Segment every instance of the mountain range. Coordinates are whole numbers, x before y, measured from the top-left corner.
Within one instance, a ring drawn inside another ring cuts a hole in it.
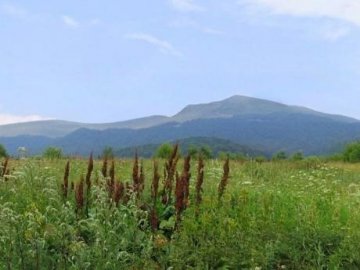
[[[189,105],[172,117],[162,116],[153,116],[120,122],[99,124],[91,124],[54,120],[21,123],[0,126],[0,143],[6,147],[10,154],[15,155],[18,147],[26,147],[31,154],[40,154],[47,146],[54,146],[61,147],[66,154],[86,155],[90,152],[100,153],[105,146],[112,146],[118,153],[122,153],[122,149],[130,149],[152,145],[158,145],[164,142],[182,140],[192,138],[197,138],[194,142],[199,145],[205,142],[216,145],[218,150],[241,152],[245,154],[261,154],[270,155],[281,150],[289,153],[301,150],[305,155],[322,154],[329,154],[338,151],[348,142],[360,138],[360,120],[344,116],[323,113],[303,107],[287,105],[267,100],[242,96],[234,96],[224,100],[205,104]]]

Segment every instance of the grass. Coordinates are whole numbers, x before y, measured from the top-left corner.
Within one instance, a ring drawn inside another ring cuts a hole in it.
[[[158,172],[154,174],[154,163],[147,159],[134,166],[133,160],[115,160],[114,170],[111,174],[119,192],[126,186],[132,185],[134,176],[138,182],[143,169],[144,190],[140,195],[134,193],[115,200],[115,191],[109,194],[109,184],[112,180],[103,176],[103,162],[95,159],[90,179],[88,160],[71,160],[68,178],[67,197],[64,196],[64,170],[68,160],[28,160],[20,161],[10,160],[7,166],[12,173],[0,179],[0,269],[141,269],[145,268],[152,269],[360,269],[360,165],[339,163],[316,164],[304,162],[270,162],[260,163],[252,162],[240,163],[230,162],[230,172],[219,200],[219,186],[224,178],[224,161],[206,160],[203,169],[198,170],[196,160],[186,165],[180,159],[177,166],[179,183],[187,183],[186,175],[191,175],[187,203],[176,208],[176,200],[187,195],[187,188],[182,187],[184,194],[175,195],[175,175],[173,180],[172,201],[161,202],[164,179],[163,173],[165,161],[158,161]],[[81,178],[84,178],[82,208],[77,200]],[[204,173],[202,185],[196,184],[203,178],[197,176],[200,171]],[[91,181],[91,189],[87,191],[87,178]],[[168,169],[172,175],[174,161]],[[70,187],[74,182],[75,191]],[[153,176],[160,177],[159,181]]]

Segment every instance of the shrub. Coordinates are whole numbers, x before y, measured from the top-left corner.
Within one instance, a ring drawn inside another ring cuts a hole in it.
[[[272,158],[274,160],[286,160],[287,158],[287,154],[283,151],[279,151],[281,152],[278,152],[275,154],[274,155]]]
[[[360,160],[360,141],[359,141],[348,144],[345,148],[345,149],[343,153],[343,157],[344,161],[349,162],[359,162]]]
[[[304,159],[303,153],[301,152],[297,152],[295,153],[291,156],[291,160],[294,161],[300,161]]]
[[[103,158],[110,159],[114,158],[114,152],[112,147],[108,146],[107,146],[103,149],[102,156]]]
[[[63,157],[63,154],[62,149],[55,147],[49,147],[45,149],[43,153],[43,157],[47,159],[59,159]]]
[[[213,156],[213,152],[210,146],[206,145],[202,145],[199,147],[194,146],[196,145],[190,145],[188,148],[188,156],[189,154],[192,158],[196,158],[200,156],[201,156],[205,159],[211,159]]]
[[[1,143],[0,146],[0,158],[7,157],[8,155],[8,154],[5,148]]]
[[[156,152],[155,156],[158,158],[167,159],[169,159],[171,155],[173,150],[173,146],[169,143],[165,143],[160,146],[159,147]]]

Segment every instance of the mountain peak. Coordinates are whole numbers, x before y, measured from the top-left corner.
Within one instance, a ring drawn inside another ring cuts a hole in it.
[[[260,115],[289,110],[290,106],[275,102],[262,99],[239,95],[235,95],[220,101],[218,101],[205,104],[191,105],[186,107],[180,112],[173,117],[177,121],[181,122],[188,121],[195,119],[208,118],[224,118],[236,116],[241,115],[260,114]]]
[[[150,128],[172,122],[183,123],[189,121],[205,119],[211,119],[230,118],[238,116],[244,117],[249,116],[264,116],[272,114],[294,115],[296,114],[317,116],[341,122],[351,123],[358,122],[357,120],[349,117],[327,114],[319,112],[303,107],[286,105],[278,102],[263,99],[240,95],[235,95],[223,100],[203,104],[189,105],[177,114],[172,117],[160,116],[150,116],[142,118],[119,122],[98,124],[80,123],[56,120],[22,123],[0,126],[0,137],[11,137],[21,135],[28,135],[54,137],[62,137],[81,128],[97,130],[116,129],[131,129],[136,130]]]

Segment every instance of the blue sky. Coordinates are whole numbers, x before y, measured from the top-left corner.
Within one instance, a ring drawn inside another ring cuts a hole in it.
[[[0,1],[0,123],[52,118],[86,122],[111,122],[156,114],[173,115],[186,105],[223,99],[236,94],[258,97],[296,105],[303,105],[322,111],[347,115],[360,118],[360,0],[352,0],[146,0],[123,1],[113,0],[63,1],[26,0]]]

